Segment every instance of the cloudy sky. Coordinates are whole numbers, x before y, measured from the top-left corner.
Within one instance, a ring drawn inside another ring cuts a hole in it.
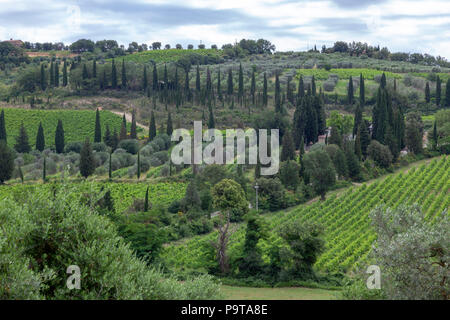
[[[154,41],[172,44],[180,43],[184,46],[190,43],[197,45],[202,41],[205,45],[231,43],[242,38],[265,38],[275,44],[278,50],[306,50],[316,44],[319,49],[323,44],[330,46],[336,40],[368,42],[373,45],[387,46],[391,51],[425,52],[450,58],[450,0],[444,0],[241,0],[58,0],[0,0],[0,40],[12,38],[35,42],[72,42],[80,38],[88,38],[93,40],[114,39],[127,46],[132,41],[149,44]]]

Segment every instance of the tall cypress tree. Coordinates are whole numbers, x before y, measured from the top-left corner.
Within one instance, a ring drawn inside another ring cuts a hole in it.
[[[7,142],[7,137],[6,128],[5,117],[4,110],[2,110],[0,116],[0,140],[5,140],[3,141]]]
[[[53,87],[54,85],[54,64],[52,61],[50,64],[49,76],[50,80],[50,86]]]
[[[353,136],[354,138],[357,133],[357,131],[360,125],[361,125],[362,117],[362,108],[360,104],[357,104],[355,111],[354,119]]]
[[[123,58],[122,65],[122,69],[121,80],[122,78],[121,84],[123,89],[127,89],[127,79],[125,63],[124,59]]]
[[[367,156],[367,149],[371,141],[370,136],[367,120],[362,120],[360,128],[360,137],[359,137],[361,145],[361,150],[362,154],[364,157]]]
[[[425,99],[426,103],[430,103],[431,99],[430,94],[430,89],[429,82],[426,82],[425,91]]]
[[[63,87],[66,87],[68,83],[67,66],[67,62],[68,61],[64,60],[63,69],[63,83],[62,81]]]
[[[264,73],[263,88],[263,105],[266,106],[267,106],[268,102],[268,89],[267,78],[266,73]]]
[[[103,68],[103,72],[102,81],[100,83],[101,89],[106,89],[108,86],[108,82],[106,74],[106,70],[104,69]]]
[[[42,62],[41,66],[40,75],[40,80],[41,90],[44,91],[46,90],[46,78],[44,65]]]
[[[351,76],[349,77],[348,90],[347,96],[348,102],[351,106],[352,105],[354,100],[354,94],[353,81]]]
[[[101,130],[100,113],[98,108],[97,107],[96,114],[95,126],[94,137],[94,142],[97,143],[101,142],[102,139]]]
[[[55,137],[55,148],[57,153],[63,153],[65,144],[65,140],[64,133],[63,125],[61,120],[58,120],[58,123],[56,128]]]
[[[117,72],[114,58],[112,61],[111,72],[111,87],[114,89],[118,88],[117,87]]]
[[[146,91],[148,86],[147,72],[147,68],[148,67],[144,66],[143,75],[143,90]]]
[[[450,78],[449,78],[446,83],[446,87],[445,102],[444,106],[447,108],[449,108],[450,106]]]
[[[11,179],[14,168],[14,156],[12,151],[7,144],[5,140],[0,140],[0,185],[5,183],[4,182],[6,181],[10,179]]]
[[[298,88],[297,97],[299,99],[303,98],[305,94],[304,84],[302,75],[300,75]]]
[[[138,181],[140,179],[141,171],[140,155],[140,151],[138,149],[137,158],[137,177]]]
[[[241,63],[239,69],[238,87],[238,95],[241,105],[244,93],[243,73],[242,65]]]
[[[289,130],[288,133],[287,131],[283,136],[282,143],[282,147],[280,160],[283,161],[294,160],[295,158],[295,149],[294,142],[292,136],[292,135]]]
[[[227,93],[229,96],[233,94],[233,81],[232,70],[230,67],[228,73],[227,89]]]
[[[97,59],[93,59],[93,63],[92,67],[93,71],[92,70],[93,78],[95,78],[97,77],[97,75],[96,60]]]
[[[132,120],[130,130],[130,139],[137,139],[137,133],[136,116],[136,112],[133,108],[132,115]]]
[[[440,106],[441,100],[441,80],[439,76],[437,76],[436,83],[436,105],[439,106]]]
[[[313,74],[311,82],[311,93],[314,97],[316,94],[316,89],[315,78]]]
[[[19,135],[16,138],[16,143],[14,147],[17,152],[20,153],[27,153],[31,151],[31,146],[30,148],[28,136],[24,125],[22,121],[22,123],[19,131]]]
[[[43,182],[44,184],[47,180],[46,175],[46,157],[44,154],[43,161],[43,174],[42,176]]]
[[[384,89],[386,86],[386,76],[384,72],[383,72],[380,83],[381,88]]]
[[[152,110],[151,115],[151,116],[149,128],[149,140],[152,141],[156,136],[156,126],[154,113]]]
[[[214,115],[212,109],[212,107],[209,107],[209,114],[208,127],[209,129],[213,129],[215,128],[215,124]]]
[[[152,85],[153,91],[158,91],[158,74],[157,70],[156,63],[154,63],[153,68],[153,74]]]
[[[168,115],[167,126],[166,132],[169,137],[172,135],[173,129],[173,125],[172,121],[171,114],[169,111]]]
[[[80,155],[80,161],[79,166],[81,175],[86,178],[93,174],[95,170],[95,160],[94,155],[91,144],[90,143],[89,138],[86,138],[85,142],[81,150]]]
[[[109,180],[112,180],[112,149],[109,155],[109,165],[108,172]]]
[[[86,64],[84,62],[83,66],[82,75],[82,79],[85,80],[89,78],[89,76]]]
[[[199,92],[200,92],[201,88],[200,75],[199,66],[197,63],[196,72],[196,91]]]
[[[126,122],[126,117],[124,113],[123,115],[121,127],[119,138],[121,140],[126,140],[128,137]]]
[[[103,138],[104,143],[107,145],[107,146],[112,148],[112,138],[110,129],[109,124],[106,124],[106,128],[104,137]]]
[[[255,105],[255,99],[256,89],[256,85],[255,72],[253,69],[251,80],[251,84],[250,93],[252,97],[252,104]]]
[[[149,187],[147,187],[144,201],[144,212],[148,212],[149,208]]]
[[[55,87],[59,87],[59,63],[55,63],[54,70],[54,85]]]
[[[218,68],[217,81],[217,92],[219,101],[222,101],[223,97],[222,96],[221,81],[221,77],[220,68]]]
[[[360,75],[360,93],[359,91],[360,97],[360,103],[361,111],[364,107],[365,103],[365,86],[364,79],[362,73]]]
[[[432,139],[433,145],[433,149],[437,150],[438,140],[438,136],[437,129],[436,120],[434,121],[433,130]]]
[[[40,151],[42,152],[45,148],[45,142],[44,131],[42,126],[42,122],[40,122],[37,133],[36,140],[36,150]]]
[[[275,111],[277,112],[281,112],[281,94],[280,83],[278,73],[276,74],[275,85],[275,92],[274,101]]]

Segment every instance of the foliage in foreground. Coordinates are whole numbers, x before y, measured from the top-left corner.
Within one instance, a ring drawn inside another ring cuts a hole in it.
[[[67,185],[63,185],[59,190],[45,190],[35,193],[22,203],[15,202],[10,198],[0,201],[0,299],[213,299],[218,297],[220,287],[207,276],[180,283],[174,279],[164,279],[160,272],[150,268],[141,260],[137,258],[127,244],[117,234],[116,228],[108,219],[99,215],[91,207],[80,204],[79,196]],[[69,265],[79,265],[81,272],[81,290],[69,290],[66,286],[67,275],[66,270]]]

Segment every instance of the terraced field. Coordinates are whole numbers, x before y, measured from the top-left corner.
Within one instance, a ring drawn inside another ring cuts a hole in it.
[[[433,159],[429,162],[418,167],[413,167],[406,173],[398,173],[390,175],[383,180],[374,182],[370,184],[350,188],[340,196],[332,195],[325,202],[317,201],[311,204],[299,206],[287,212],[281,211],[266,217],[272,234],[265,240],[261,240],[259,244],[263,253],[268,251],[270,246],[274,243],[283,243],[281,239],[276,232],[282,225],[287,224],[296,219],[301,221],[321,224],[325,229],[324,238],[326,242],[326,249],[315,264],[316,269],[326,271],[347,271],[367,262],[371,248],[376,236],[370,225],[369,215],[370,211],[380,204],[385,204],[390,207],[396,207],[403,203],[416,203],[420,204],[427,219],[432,223],[437,223],[440,213],[450,206],[450,159],[446,157]],[[214,254],[207,250],[209,242],[217,237],[217,233],[213,233],[206,236],[189,239],[180,244],[167,247],[164,254],[164,258],[168,265],[176,269],[183,269],[200,270],[214,263]],[[242,250],[245,234],[245,227],[241,224],[231,238],[228,252],[231,257],[237,250]]]

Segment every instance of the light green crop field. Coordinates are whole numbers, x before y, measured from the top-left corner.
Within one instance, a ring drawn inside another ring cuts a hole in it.
[[[217,57],[221,55],[221,51],[213,49],[167,49],[165,50],[152,50],[130,54],[124,57],[125,61],[131,61],[139,63],[153,62],[157,63],[177,61],[184,56],[192,54],[196,54],[200,55],[205,56]]]
[[[316,289],[299,287],[281,288],[265,288],[243,287],[237,287],[224,285],[220,287],[225,300],[332,300],[336,299],[337,291],[326,290],[322,289]]]

